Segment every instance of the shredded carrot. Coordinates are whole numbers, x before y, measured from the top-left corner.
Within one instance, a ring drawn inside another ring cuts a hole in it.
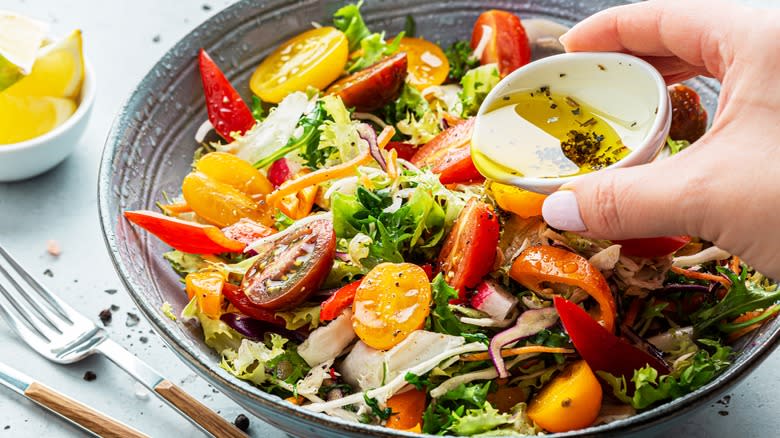
[[[775,312],[767,318],[770,319],[777,316],[776,310],[777,304],[764,310],[758,310],[747,312],[734,319],[731,324],[736,324],[749,321],[752,319],[758,318],[768,312]],[[762,321],[737,330],[729,334],[726,342],[733,342],[745,335],[761,327],[764,321]]]
[[[675,273],[691,279],[717,282],[721,284],[727,288],[731,288],[731,282],[727,278],[717,275],[701,272],[689,270],[677,267],[672,267],[671,271]]]
[[[741,261],[739,257],[737,256],[733,256],[730,262],[730,268],[736,275],[740,275],[741,267]]]
[[[393,180],[398,177],[399,172],[398,171],[397,154],[397,150],[393,149],[389,151],[387,158],[387,169],[386,173],[391,180]]]
[[[558,353],[565,354],[574,353],[574,349],[569,349],[563,348],[532,345],[521,347],[504,349],[500,352],[502,357],[506,357],[527,354],[552,353]],[[488,352],[481,352],[461,356],[463,361],[475,361],[488,360],[490,357]]]
[[[302,396],[292,396],[287,398],[284,400],[292,404],[300,406],[305,400]]]
[[[173,216],[183,213],[191,212],[192,210],[190,206],[187,203],[183,202],[182,203],[162,204],[158,204],[159,207],[166,215]]]
[[[642,302],[643,301],[637,298],[634,298],[629,307],[625,315],[623,322],[627,327],[633,327],[639,312]]]
[[[357,167],[370,161],[372,158],[368,149],[353,159],[349,161],[333,167],[323,168],[300,177],[286,182],[273,192],[267,196],[266,201],[269,205],[276,206],[281,199],[291,194],[296,193],[306,188],[329,180],[346,177],[354,173]],[[377,142],[381,150],[388,143],[395,133],[395,129],[391,126],[386,126],[378,137]]]

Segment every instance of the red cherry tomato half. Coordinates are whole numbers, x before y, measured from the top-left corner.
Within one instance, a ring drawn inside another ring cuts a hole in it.
[[[476,49],[480,42],[486,29],[491,29],[487,44],[480,59],[482,65],[493,63],[498,63],[500,75],[503,77],[530,61],[531,51],[526,33],[519,18],[515,15],[506,11],[490,10],[481,14],[475,24],[473,30],[471,42],[472,49]]]
[[[290,308],[299,304],[318,289],[329,273],[335,254],[336,238],[332,223],[325,219],[319,219],[300,226],[290,232],[279,233],[277,239],[272,239],[261,247],[256,249],[259,255],[258,259],[247,272],[241,285],[245,295],[254,306],[268,310],[274,310]]]
[[[450,126],[420,148],[411,159],[412,164],[418,167],[430,167],[431,171],[439,175],[442,184],[474,182],[479,182],[484,180],[472,161],[470,148],[475,118],[471,118]]]
[[[462,210],[443,245],[437,261],[438,270],[444,274],[445,281],[459,292],[460,300],[465,299],[466,289],[475,287],[485,275],[491,271],[495,260],[500,228],[498,218],[493,209],[490,205],[476,199],[472,198]]]

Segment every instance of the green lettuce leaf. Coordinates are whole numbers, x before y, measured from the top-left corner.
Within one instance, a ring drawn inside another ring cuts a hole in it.
[[[361,49],[360,56],[352,60],[346,71],[352,73],[361,70],[372,65],[386,57],[396,53],[400,47],[401,39],[404,35],[404,32],[399,33],[389,44],[386,40],[384,31],[380,33],[374,33],[362,39],[360,43]]]
[[[450,301],[458,298],[458,292],[444,281],[444,277],[441,273],[436,276],[432,282],[433,306],[430,313],[428,325],[436,332],[459,336],[466,334],[471,334],[479,332],[479,328],[469,324],[462,323],[453,312],[449,305]]]
[[[370,268],[381,262],[402,262],[416,255],[423,257],[434,257],[435,248],[442,240],[447,227],[445,210],[430,189],[418,184],[408,198],[402,200],[401,206],[395,211],[385,211],[393,202],[391,194],[384,189],[368,190],[360,186],[354,196],[336,192],[333,196],[331,207],[335,232],[338,238],[350,239],[361,233],[369,237],[368,256],[361,260],[362,267]]]
[[[689,146],[691,144],[686,140],[674,140],[670,137],[667,137],[666,144],[670,151],[670,156],[678,153]]]
[[[398,131],[405,135],[410,137],[407,142],[413,144],[422,144],[428,142],[441,132],[441,129],[437,112],[433,111],[428,111],[422,117],[418,118],[411,112],[407,113],[407,117],[396,124]]]
[[[325,121],[319,126],[319,141],[316,149],[309,151],[302,155],[309,167],[314,168],[333,165],[349,160],[359,155],[364,142],[358,134],[357,127],[360,122],[352,119],[349,111],[345,106],[340,97],[333,95],[323,96],[319,101],[327,114]]]
[[[430,112],[430,107],[427,101],[416,87],[412,86],[405,82],[401,93],[395,101],[387,105],[384,110],[386,118],[390,124],[394,124],[398,122],[406,119],[411,116],[418,120],[423,118],[426,113]]]
[[[632,380],[634,388],[633,394],[628,394],[631,390],[624,377],[618,377],[604,371],[597,371],[598,375],[604,379],[613,389],[613,394],[619,399],[637,409],[643,409],[659,401],[675,399],[698,389],[711,381],[724,369],[730,365],[731,349],[713,340],[701,339],[697,341],[715,351],[711,353],[703,348],[696,353],[691,364],[673,375],[667,375],[659,376],[657,371],[649,365],[639,370],[635,370]]]
[[[456,401],[460,404],[464,403],[473,407],[474,408],[478,408],[482,407],[486,400],[492,381],[487,381],[483,384],[462,384],[444,394],[439,400],[443,401],[447,400],[452,401]]]
[[[173,250],[165,253],[163,253],[163,258],[170,263],[171,267],[181,276],[185,276],[190,273],[196,272],[208,266],[208,264],[200,255],[185,253],[177,250]]]
[[[712,306],[703,308],[691,316],[694,324],[694,330],[698,333],[721,321],[735,318],[747,312],[759,309],[765,309],[780,301],[780,290],[767,290],[752,282],[745,282],[749,271],[743,268],[741,275],[738,276],[728,269],[718,267],[719,272],[725,275],[731,280],[732,286],[722,300]],[[729,332],[731,328],[728,324],[721,323],[718,327],[721,331]]]
[[[231,328],[225,323],[219,319],[213,319],[202,313],[198,305],[195,296],[181,312],[181,319],[185,321],[192,320],[197,320],[202,328],[205,343],[210,347],[217,351],[221,355],[227,351],[239,349],[243,336]]]
[[[258,385],[268,382],[272,383],[276,380],[275,376],[267,371],[272,360],[285,354],[284,346],[288,340],[276,334],[271,334],[270,345],[266,345],[265,343],[252,341],[248,339],[243,339],[237,350],[229,350],[223,351],[222,360],[220,366],[228,372],[241,379],[250,381]]]
[[[349,4],[338,9],[333,16],[333,23],[335,27],[346,35],[349,43],[349,51],[352,52],[358,49],[362,40],[371,34],[362,17],[360,11],[363,1],[353,4]]]
[[[320,156],[318,153],[320,139],[319,132],[319,128],[323,123],[325,116],[325,111],[321,102],[322,101],[318,101],[313,110],[302,116],[297,125],[297,128],[302,130],[301,134],[297,137],[289,138],[287,144],[261,159],[256,162],[254,166],[261,169],[271,165],[272,163],[294,151],[299,151],[309,167],[316,167],[316,163]],[[310,164],[313,159],[314,165]]]
[[[275,316],[280,317],[285,320],[285,328],[289,330],[296,330],[308,324],[310,331],[318,327],[320,321],[319,317],[321,308],[320,305],[313,305],[311,306],[300,306],[288,311],[276,312]]]
[[[481,408],[467,410],[464,416],[453,412],[453,421],[448,430],[458,436],[469,436],[490,431],[502,425],[512,424],[512,420],[510,414],[501,413],[486,401]]]
[[[482,102],[489,92],[497,85],[500,80],[500,75],[496,64],[487,64],[482,66],[472,69],[465,73],[461,81],[461,84],[463,88],[459,96],[463,106],[462,114],[465,118],[476,114]]]

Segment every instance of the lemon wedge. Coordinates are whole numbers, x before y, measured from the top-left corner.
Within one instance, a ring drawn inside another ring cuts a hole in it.
[[[17,96],[0,93],[0,147],[5,144],[11,144],[24,141],[47,133],[63,123],[75,112],[77,105],[73,100],[64,98],[52,97],[24,96]]]
[[[0,92],[30,73],[49,27],[44,23],[10,12],[0,10]]]
[[[33,65],[31,73],[7,89],[5,93],[17,96],[46,96],[73,99],[79,99],[84,76],[84,64],[82,46],[82,35],[80,30],[75,30],[71,34],[59,41],[43,47]]]

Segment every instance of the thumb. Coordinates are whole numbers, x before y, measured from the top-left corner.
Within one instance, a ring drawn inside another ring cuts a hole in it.
[[[685,234],[695,234],[705,216],[706,205],[698,205],[705,197],[693,190],[703,187],[702,166],[687,166],[692,150],[686,150],[671,158],[640,166],[595,172],[568,184],[545,200],[542,211],[545,221],[554,228],[581,233],[594,238],[619,239]]]

